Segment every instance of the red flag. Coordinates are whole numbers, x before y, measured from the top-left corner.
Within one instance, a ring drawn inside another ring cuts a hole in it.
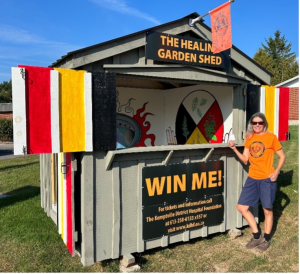
[[[227,2],[222,5],[209,12],[211,15],[211,19],[212,41],[212,49],[214,54],[223,51],[232,47],[231,29],[230,8],[230,2]]]

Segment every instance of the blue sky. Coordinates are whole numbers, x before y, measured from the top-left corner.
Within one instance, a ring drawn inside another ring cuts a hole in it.
[[[11,68],[19,64],[39,66],[48,66],[64,55],[71,51],[113,39],[182,18],[194,12],[202,15],[226,2],[225,0],[197,0],[181,1],[155,0],[149,1],[137,0],[23,0],[0,0],[0,82],[11,80]],[[292,42],[292,50],[299,57],[299,5],[298,0],[236,0],[231,5],[232,36],[233,44],[252,58],[258,49],[265,42],[265,38],[274,37],[275,30],[280,30],[288,42]],[[210,27],[210,15],[204,18],[204,23]]]

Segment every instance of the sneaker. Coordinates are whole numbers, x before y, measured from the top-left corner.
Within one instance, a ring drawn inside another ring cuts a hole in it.
[[[269,248],[270,244],[270,242],[265,240],[257,246],[256,245],[256,249],[260,250],[261,251],[265,251]]]
[[[264,237],[261,235],[259,239],[255,239],[253,238],[247,243],[245,247],[248,249],[251,249],[259,245],[264,242]]]

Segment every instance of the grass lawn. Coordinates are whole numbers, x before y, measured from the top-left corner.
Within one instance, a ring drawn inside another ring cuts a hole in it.
[[[167,248],[158,248],[139,254],[135,254],[137,263],[142,267],[140,272],[299,272],[299,216],[298,212],[299,204],[299,149],[298,126],[290,126],[291,140],[282,143],[287,159],[282,171],[278,179],[278,187],[274,211],[274,225],[272,233],[271,247],[264,253],[253,250],[245,250],[244,245],[251,237],[251,230],[247,226],[242,230],[243,236],[233,240],[226,234],[217,234],[204,238],[199,238],[186,243],[179,243],[171,245]],[[78,256],[72,258],[57,231],[57,227],[41,208],[39,178],[39,156],[27,156],[6,160],[0,160],[0,194],[5,194],[9,196],[0,200],[0,272],[118,272],[118,260],[109,260],[97,263],[89,267],[83,267]],[[262,210],[260,208],[260,225],[263,229],[264,222]]]

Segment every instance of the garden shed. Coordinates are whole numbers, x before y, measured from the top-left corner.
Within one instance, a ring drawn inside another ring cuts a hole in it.
[[[245,135],[247,111],[247,85],[269,85],[271,74],[236,47],[214,55],[211,50],[211,30],[202,20],[190,27],[189,20],[198,17],[198,13],[192,13],[180,19],[132,34],[68,53],[51,65],[63,74],[65,70],[85,71],[91,74],[92,149],[83,151],[63,151],[41,155],[41,205],[57,225],[58,230],[73,256],[76,252],[85,266],[96,262],[159,247],[164,247],[175,243],[243,227],[247,224],[235,207],[247,174],[247,166],[240,163],[227,144],[230,136],[234,134],[238,146],[242,151]],[[77,139],[69,138],[66,143],[60,142],[62,149]],[[253,208],[254,215],[258,218],[258,209]]]

